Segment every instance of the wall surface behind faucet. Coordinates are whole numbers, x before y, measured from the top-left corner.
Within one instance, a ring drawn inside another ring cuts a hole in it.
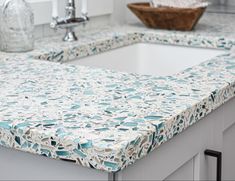
[[[76,30],[78,32],[78,36],[80,31],[81,32],[94,29],[99,29],[99,27],[104,28],[102,27],[109,26],[110,24],[110,15],[104,15],[102,16],[92,17],[85,27],[81,26],[77,27]],[[62,36],[65,34],[65,30],[59,29],[55,31],[52,28],[51,30],[49,23],[41,25],[36,25],[35,28],[35,35],[34,33],[35,39],[39,39],[44,37],[55,36]]]
[[[64,34],[64,30],[59,30],[55,32],[55,31],[50,29],[49,25],[52,20],[51,16],[52,12],[52,5],[51,0],[27,0],[31,5],[34,13],[35,19],[35,37],[36,39],[48,36],[58,35],[60,34]],[[89,23],[87,24],[85,28],[81,26],[79,27],[79,31],[84,31],[101,26],[101,27],[106,26],[110,24],[110,17],[113,11],[113,1],[116,1],[114,0],[88,0],[88,11],[90,19]],[[59,0],[59,14],[60,18],[65,16],[65,10],[66,0]],[[75,0],[75,1],[77,5],[77,15],[80,16],[81,2],[81,0]]]
[[[110,24],[115,25],[121,25],[125,23],[134,23],[139,21],[129,10],[126,6],[129,3],[134,2],[138,2],[149,1],[147,0],[88,0],[88,8],[90,16],[92,16],[91,20],[86,27],[87,29],[105,26]],[[37,25],[35,29],[35,37],[38,38],[55,35],[62,34],[65,32],[60,30],[57,32],[55,32],[49,28],[49,23],[51,20],[51,0],[27,0],[34,3],[31,4],[36,13],[35,17],[35,21]],[[64,16],[64,7],[66,0],[59,0],[59,12],[60,16]],[[81,6],[81,0],[77,0],[78,4],[78,14],[80,13],[79,9]],[[39,14],[43,12],[43,15]],[[83,30],[81,27],[81,31]]]
[[[114,11],[112,15],[112,21],[115,22],[116,22],[116,24],[133,23],[139,22],[139,21],[130,11],[127,7],[128,2],[129,3],[136,2],[149,2],[149,0],[114,0]]]

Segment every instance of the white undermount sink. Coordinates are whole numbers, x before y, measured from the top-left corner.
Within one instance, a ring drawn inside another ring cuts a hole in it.
[[[166,76],[174,74],[201,63],[224,53],[225,51],[216,49],[198,48],[168,45],[152,44],[148,44],[140,43],[116,49],[110,51],[87,57],[68,62],[71,64],[82,65],[91,67],[104,68],[123,72],[143,74],[149,75]]]

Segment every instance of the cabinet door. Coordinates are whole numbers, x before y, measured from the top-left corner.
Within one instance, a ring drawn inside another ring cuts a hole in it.
[[[194,163],[192,158],[191,160],[187,162],[172,174],[164,180],[169,181],[173,181],[177,180],[186,181],[190,181],[194,180]]]
[[[235,180],[235,110],[235,98],[234,98],[228,102],[223,106],[224,108],[224,117],[223,136],[223,164],[222,171],[223,169],[222,176],[223,180]]]
[[[223,176],[223,180],[235,180],[235,124],[233,124],[233,125],[224,131],[223,138]]]

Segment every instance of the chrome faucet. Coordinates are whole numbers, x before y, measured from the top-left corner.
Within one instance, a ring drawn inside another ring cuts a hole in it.
[[[80,17],[76,17],[76,11],[75,0],[67,0],[67,2],[65,10],[66,11],[65,16],[64,18],[59,18],[58,15],[58,4],[57,0],[51,0],[55,2],[53,2],[53,11],[54,11],[52,16],[53,20],[53,21],[50,26],[51,26],[51,28],[56,30],[57,29],[59,28],[67,30],[66,31],[66,33],[63,39],[63,41],[70,42],[78,40],[78,39],[74,31],[74,28],[80,24],[85,24],[89,19],[87,15],[87,11],[82,11],[82,16]]]

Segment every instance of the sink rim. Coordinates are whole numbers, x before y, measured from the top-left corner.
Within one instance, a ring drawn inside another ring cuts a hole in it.
[[[134,43],[117,47],[109,49],[110,50],[103,51],[93,54],[76,58],[61,63],[66,64],[70,64],[70,65],[74,62],[88,58],[99,56],[104,54],[109,53],[113,51],[117,51],[124,48],[129,48],[131,47],[141,45],[139,46],[145,45],[143,46],[150,45],[150,46],[155,45],[165,47],[181,48],[197,50],[203,50],[203,51],[207,50],[212,51],[217,51],[221,53],[217,53],[219,54],[211,57],[212,58],[207,58],[207,59],[200,62],[191,66],[185,68],[179,71],[169,75],[163,75],[143,74],[134,72],[130,72],[121,70],[116,70],[111,68],[99,67],[92,66],[86,65],[81,65],[77,64],[76,66],[84,66],[93,69],[99,69],[108,70],[113,72],[117,72],[129,74],[141,75],[145,76],[164,77],[169,77],[177,75],[182,73],[188,70],[188,69],[192,69],[193,67],[200,66],[218,57],[226,55],[229,51],[225,49],[219,48],[203,47],[191,46],[179,45],[159,43],[140,42],[136,42]]]

